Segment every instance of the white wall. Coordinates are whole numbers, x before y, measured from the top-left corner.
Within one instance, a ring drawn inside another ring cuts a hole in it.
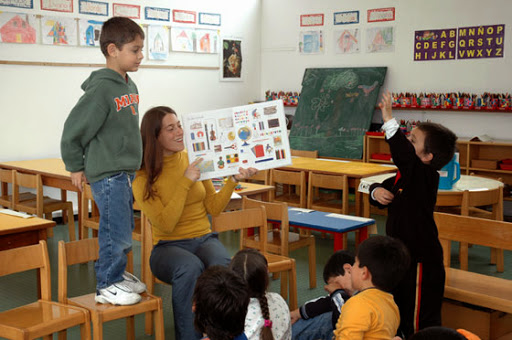
[[[508,0],[491,0],[485,3],[480,0],[396,0],[392,1],[372,0],[355,1],[323,0],[262,0],[262,53],[261,64],[262,70],[260,95],[263,99],[265,90],[283,90],[300,91],[302,78],[305,69],[315,67],[346,67],[387,66],[388,70],[383,89],[399,92],[463,92],[482,93],[486,91],[495,92],[511,92],[512,58],[508,57],[512,52],[512,2]],[[451,28],[494,24],[505,24],[505,58],[440,61],[413,61],[414,44],[414,30]],[[470,137],[481,134],[487,134],[497,139],[511,139],[512,113],[483,113],[469,112],[461,113],[425,111],[415,112],[395,111],[398,118],[430,120],[444,124],[461,137]],[[360,10],[360,23],[345,27],[361,29],[362,53],[341,55],[333,52],[332,32],[341,28],[333,26],[333,12],[345,11]],[[325,53],[321,55],[299,55],[298,50],[298,39],[301,28],[299,22],[300,14],[325,13],[324,34]],[[365,31],[367,27],[388,26],[395,26],[395,52],[369,54],[364,52]],[[396,18],[395,22],[367,23],[366,14],[369,8],[396,7]],[[374,121],[380,121],[379,112],[375,112]]]

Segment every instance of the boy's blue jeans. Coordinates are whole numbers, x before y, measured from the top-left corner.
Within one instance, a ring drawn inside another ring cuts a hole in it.
[[[150,259],[150,266],[153,273],[157,278],[167,283],[172,285],[172,303],[173,309],[176,340],[188,340],[201,339],[203,336],[195,330],[193,323],[194,316],[192,310],[192,303],[194,287],[197,279],[206,268],[216,265],[220,265],[227,266],[230,261],[230,257],[226,249],[218,239],[218,233],[212,233],[199,237],[173,241],[159,241],[153,248]]]
[[[127,262],[127,255],[132,246],[132,232],[134,228],[133,205],[133,197],[131,185],[134,176],[126,173],[119,173],[90,184],[95,202],[99,210],[100,216],[100,220],[98,236],[99,240],[99,259],[95,262],[95,267],[97,283],[97,289],[101,289],[123,280],[122,276],[125,270]]]
[[[300,319],[292,325],[292,340],[313,340],[322,339],[331,340],[333,336],[332,316],[332,312],[327,312],[306,320]]]

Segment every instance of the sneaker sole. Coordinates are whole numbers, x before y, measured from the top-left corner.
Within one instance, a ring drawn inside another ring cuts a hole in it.
[[[139,295],[139,297],[136,301],[132,302],[131,301],[124,303],[119,303],[108,301],[110,300],[101,295],[96,295],[95,297],[95,301],[98,303],[105,304],[109,303],[113,305],[132,305],[138,303],[141,299]]]

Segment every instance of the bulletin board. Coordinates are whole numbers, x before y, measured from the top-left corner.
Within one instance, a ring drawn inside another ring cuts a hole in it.
[[[363,68],[312,68],[306,69],[303,79],[300,100],[295,115],[289,138],[291,148],[301,150],[318,150],[319,156],[355,159],[362,159],[364,136],[371,123],[380,90],[385,78],[387,67],[367,67]]]
[[[282,100],[279,100],[224,109],[186,114],[181,117],[190,164],[199,158],[203,159],[198,165],[201,172],[200,180],[237,174],[240,167],[246,168],[251,167],[261,170],[284,166],[291,164],[291,158],[289,142],[287,136],[287,129]]]

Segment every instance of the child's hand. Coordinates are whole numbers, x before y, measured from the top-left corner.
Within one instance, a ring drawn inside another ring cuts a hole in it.
[[[291,321],[291,324],[293,324],[298,321],[301,317],[300,314],[299,309],[296,309],[290,312]]]
[[[71,174],[71,178],[72,184],[78,188],[80,192],[81,190],[82,192],[82,183],[86,182],[86,179],[83,171],[78,171],[80,172],[72,172]]]
[[[386,189],[382,187],[378,187],[374,190],[373,195],[376,201],[383,205],[387,205],[391,203],[394,198],[394,196],[391,192]]]
[[[184,176],[190,179],[191,181],[196,182],[200,177],[200,170],[197,166],[201,161],[202,163],[203,158],[198,158],[192,163],[188,166],[184,174]]]
[[[251,168],[244,169],[246,168],[239,168],[239,174],[232,176],[236,179],[234,180],[240,181],[251,177],[257,173],[259,171],[255,168],[249,167]]]
[[[385,91],[387,92],[383,94],[381,102],[379,103],[379,107],[381,110],[384,123],[393,118],[392,115],[392,100],[391,95],[389,91]]]

